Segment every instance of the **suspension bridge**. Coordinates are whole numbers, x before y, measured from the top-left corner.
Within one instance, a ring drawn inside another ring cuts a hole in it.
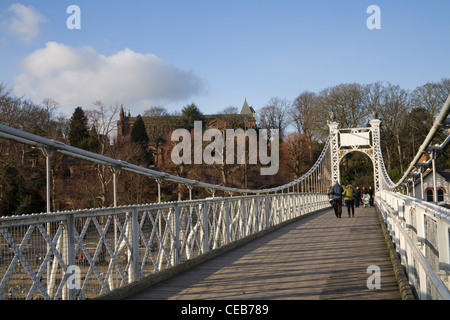
[[[41,149],[46,159],[47,213],[0,217],[0,299],[33,299],[66,300],[101,299],[305,299],[399,299],[407,297],[418,299],[450,299],[450,210],[438,205],[436,197],[433,203],[409,196],[411,189],[422,176],[425,166],[435,174],[435,159],[450,141],[450,135],[439,145],[431,145],[431,141],[442,127],[449,127],[450,96],[449,97],[412,162],[399,181],[395,184],[387,174],[380,145],[380,121],[374,116],[367,128],[342,128],[332,119],[328,124],[331,133],[318,159],[305,175],[289,183],[275,188],[256,190],[225,187],[179,177],[72,147],[63,143],[0,125],[0,137]],[[108,167],[113,171],[114,207],[50,213],[51,190],[50,160],[55,152]],[[374,208],[359,208],[354,218],[335,219],[326,190],[340,179],[339,162],[349,152],[363,152],[372,160],[375,192]],[[159,198],[161,181],[169,181],[189,188],[189,200],[117,207],[116,185],[119,169],[157,180]],[[212,197],[193,201],[191,191],[195,188],[208,188]],[[418,162],[424,153],[431,153],[428,163]]]

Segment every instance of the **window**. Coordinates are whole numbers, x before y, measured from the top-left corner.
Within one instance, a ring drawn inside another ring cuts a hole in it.
[[[427,202],[432,202],[434,201],[433,196],[433,191],[432,189],[428,189],[426,193],[427,193]]]
[[[437,193],[438,202],[443,202],[444,200],[444,191],[443,189],[439,189]]]

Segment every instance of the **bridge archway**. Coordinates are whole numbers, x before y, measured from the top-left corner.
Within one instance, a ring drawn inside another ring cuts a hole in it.
[[[352,184],[355,187],[366,187],[366,188],[370,186],[374,189],[373,170],[373,162],[371,158],[364,152],[354,151],[350,151],[343,156],[340,162],[340,181],[342,185]]]
[[[374,185],[375,192],[382,190],[382,185],[380,179],[381,168],[380,161],[381,157],[380,136],[380,126],[381,120],[375,118],[370,121],[370,127],[360,128],[339,128],[339,123],[333,120],[328,123],[330,130],[330,147],[331,163],[332,185],[340,181],[340,164],[342,159],[349,153],[358,151],[367,155],[371,160],[373,165]]]

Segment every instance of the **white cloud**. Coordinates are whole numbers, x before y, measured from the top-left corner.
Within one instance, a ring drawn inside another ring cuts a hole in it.
[[[45,20],[44,16],[30,5],[26,6],[19,3],[17,3],[10,6],[8,10],[13,13],[13,16],[8,20],[4,22],[6,29],[11,33],[17,36],[19,40],[27,43],[29,42],[38,36],[40,23],[44,22]]]
[[[193,72],[180,70],[154,55],[137,53],[129,49],[125,49],[110,56],[101,55],[91,48],[74,48],[55,42],[48,42],[45,48],[36,50],[25,58],[22,62],[22,72],[15,78],[14,89],[16,93],[24,94],[38,103],[44,98],[51,98],[63,105],[78,106],[91,106],[93,101],[100,100],[107,104],[122,104],[133,107],[166,102],[174,102],[188,99],[195,95],[204,93],[204,83]]]

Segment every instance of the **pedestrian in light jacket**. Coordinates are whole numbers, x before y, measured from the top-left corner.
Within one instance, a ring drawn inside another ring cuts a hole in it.
[[[355,207],[354,209],[355,201],[355,190],[351,185],[347,185],[343,192],[344,202],[347,207],[348,213],[348,217],[354,217],[354,213]]]

